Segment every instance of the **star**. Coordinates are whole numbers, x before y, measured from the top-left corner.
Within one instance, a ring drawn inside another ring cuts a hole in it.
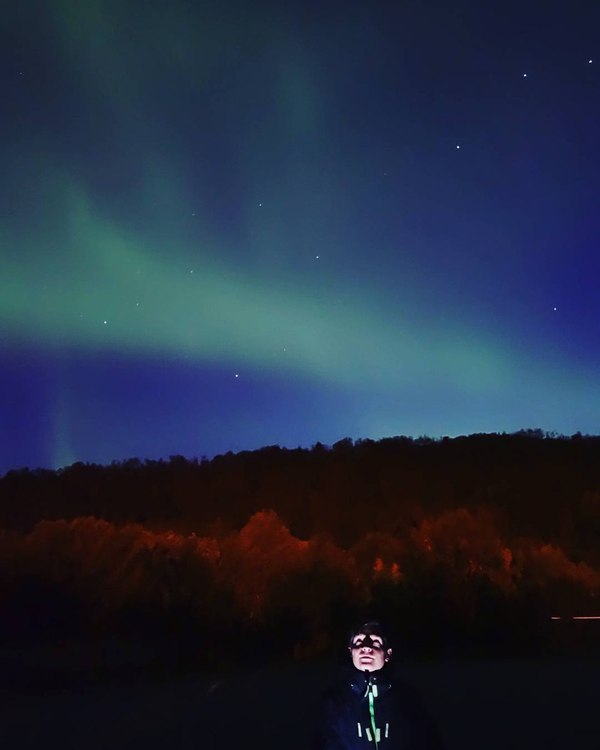
[[[262,205],[262,202],[257,205],[260,207],[262,207],[263,203]]]
[[[459,150],[460,150],[461,146],[460,145],[456,145],[456,149]]]
[[[239,373],[235,373],[234,377],[237,379],[239,379]]]
[[[593,60],[591,59],[589,59],[588,62],[588,64],[592,64]]]
[[[106,321],[105,319],[103,322],[104,325],[107,325],[108,323],[107,319]]]
[[[320,257],[319,255],[316,255],[315,258],[316,259],[318,260]]]
[[[523,73],[523,77],[522,75],[523,78],[527,78],[527,73]]]

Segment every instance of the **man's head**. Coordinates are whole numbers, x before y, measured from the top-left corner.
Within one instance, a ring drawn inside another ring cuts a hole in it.
[[[391,656],[392,650],[382,629],[378,622],[372,621],[364,624],[355,629],[350,639],[349,647],[354,667],[359,670],[373,672],[382,669]]]

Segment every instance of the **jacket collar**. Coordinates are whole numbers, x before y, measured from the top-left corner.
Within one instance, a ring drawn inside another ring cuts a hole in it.
[[[386,665],[380,670],[373,672],[364,672],[353,668],[349,676],[349,680],[350,686],[353,692],[358,695],[365,695],[369,685],[376,685],[378,694],[381,695],[388,691],[391,687],[390,673]]]

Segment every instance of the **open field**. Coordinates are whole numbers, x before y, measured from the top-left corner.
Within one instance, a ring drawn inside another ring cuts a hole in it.
[[[60,692],[48,685],[29,692],[5,689],[0,710],[2,746],[16,750],[49,746],[90,750],[105,748],[186,748],[232,750],[242,748],[304,750],[310,746],[310,725],[320,692],[336,676],[339,665],[330,662],[242,671],[221,679],[197,674],[176,677],[63,687]],[[591,748],[600,749],[600,735],[597,712],[600,661],[595,658],[555,658],[539,660],[447,660],[435,662],[408,662],[399,667],[405,678],[419,689],[439,722],[448,750],[478,750]]]

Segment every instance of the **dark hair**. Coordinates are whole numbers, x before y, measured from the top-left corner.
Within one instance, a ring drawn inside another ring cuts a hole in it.
[[[389,641],[382,627],[378,621],[373,620],[366,622],[355,628],[352,631],[349,638],[349,646],[351,647],[354,639],[357,635],[362,634],[371,636],[376,635],[382,639],[384,649],[388,649],[390,645]]]

